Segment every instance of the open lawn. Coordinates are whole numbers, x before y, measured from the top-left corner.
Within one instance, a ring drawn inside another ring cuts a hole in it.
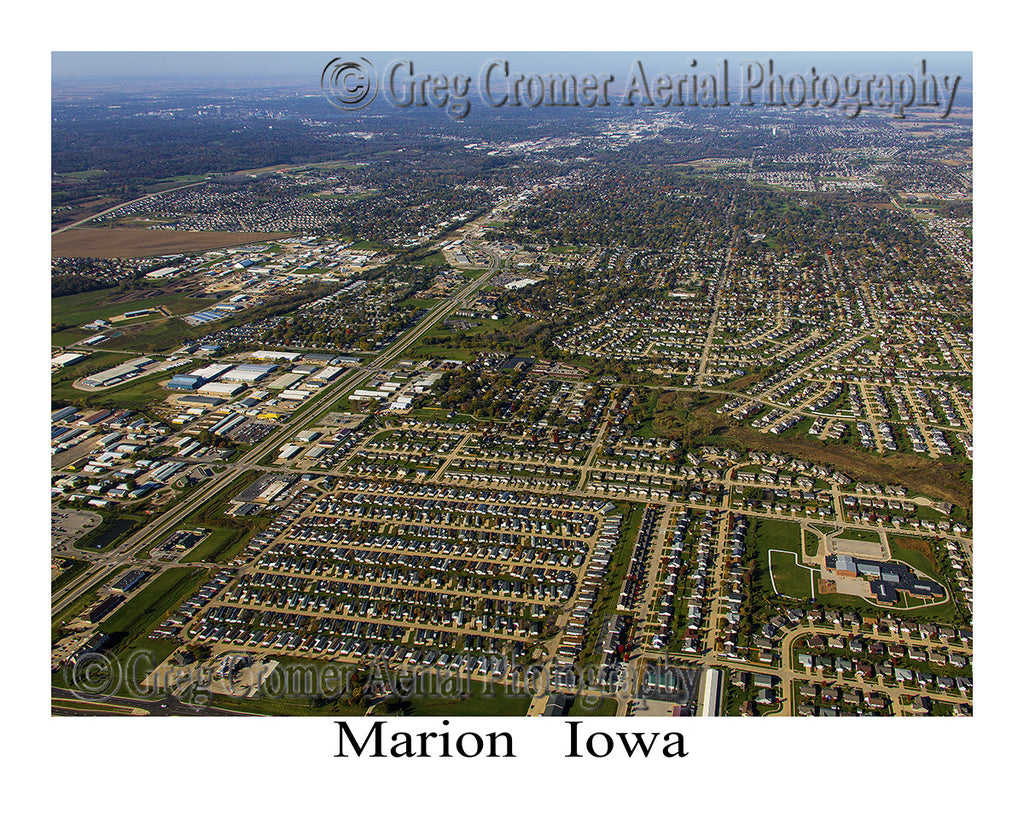
[[[760,518],[752,518],[749,530],[757,547],[763,550],[766,558],[768,548],[798,552],[800,545],[800,529],[799,524],[795,522],[775,520]]]
[[[766,595],[790,593],[781,589],[775,592],[772,585],[772,572],[773,566],[769,553],[770,549],[799,554],[801,545],[799,523],[752,517],[749,524],[747,535],[748,548],[753,548],[756,564],[754,574],[754,582]],[[786,588],[797,593],[789,596],[800,596],[802,592],[798,583],[797,568],[790,563],[792,577],[784,578],[793,582],[792,588],[787,582]],[[782,554],[777,564],[780,568],[784,566]]]
[[[431,358],[444,359],[450,359],[462,361],[473,361],[476,357],[476,351],[443,346],[438,344],[425,343],[415,345],[408,350],[406,357],[414,359],[427,359]]]
[[[189,325],[179,318],[163,318],[137,325],[128,325],[121,328],[121,334],[103,342],[102,346],[114,349],[122,349],[147,353],[169,351],[177,348],[190,339],[226,328],[232,324],[240,322],[238,314],[229,316],[222,320],[194,327]]]
[[[448,416],[449,410],[438,408],[427,407],[411,411],[409,417],[430,421],[444,421],[448,423],[457,424],[461,423],[472,424],[476,423],[476,419],[472,416],[464,414],[457,413],[450,418]]]
[[[226,526],[219,526],[213,528],[207,536],[184,556],[183,560],[187,562],[212,562],[227,563],[245,547],[255,530],[251,527],[244,527],[234,528]]]
[[[448,263],[443,254],[439,252],[435,252],[417,261],[419,264],[428,265],[446,266]]]
[[[103,175],[107,173],[107,170],[96,168],[62,174],[58,175],[63,178],[80,179],[88,179]]]
[[[881,543],[881,538],[879,532],[875,531],[844,529],[834,537],[841,539],[845,539],[871,543]]]
[[[312,697],[266,697],[238,698],[217,694],[211,697],[209,705],[216,708],[254,714],[285,716],[363,716],[367,707],[360,705],[349,705],[341,701],[333,701],[315,705]]]
[[[182,599],[206,577],[208,570],[186,567],[171,567],[149,582],[136,594],[103,621],[102,628],[108,634],[125,633],[131,639],[147,632],[179,605]]]
[[[79,407],[102,407],[107,408],[142,409],[155,402],[163,401],[169,393],[159,384],[170,379],[174,373],[166,370],[161,372],[135,379],[105,390],[93,391],[78,390],[73,385],[73,379],[55,377],[51,389],[51,400],[62,405],[69,404]]]
[[[314,660],[297,662],[289,658],[284,660],[275,672],[289,694],[285,696],[263,696],[241,699],[214,694],[210,706],[260,714],[306,716],[362,716],[368,706],[350,703],[347,694],[337,695],[339,681],[355,667],[350,665],[338,673],[337,668],[340,664]],[[422,693],[400,702],[378,703],[375,707],[374,715],[446,717],[451,716],[524,716],[532,698],[527,694],[508,690],[502,685],[478,681],[467,682],[463,677],[451,693]],[[335,674],[318,684],[316,679],[330,664],[336,667]],[[314,692],[319,684],[327,696],[319,697]]]
[[[531,697],[528,693],[510,692],[500,685],[474,681],[469,684],[467,693],[456,696],[423,696],[409,698],[407,716],[524,716],[529,708]]]
[[[813,571],[799,564],[796,553],[784,551],[769,550],[769,567],[773,586],[778,594],[795,599],[809,599],[812,594],[812,585]]]
[[[149,308],[164,307],[173,314],[185,314],[203,309],[213,303],[210,299],[198,299],[176,293],[160,293],[151,296],[152,290],[136,293],[132,291],[121,291],[115,287],[51,298],[51,321],[55,324],[69,325],[75,328],[98,318],[107,319],[132,311]],[[155,313],[138,319],[145,322],[160,317]],[[96,331],[81,331],[87,337]]]
[[[928,541],[918,538],[891,535],[887,538],[890,548],[891,554],[893,558],[909,565],[919,572],[934,579],[942,581],[941,575],[933,555],[932,546]]]
[[[567,717],[600,717],[615,716],[618,704],[616,700],[610,697],[600,698],[595,702],[593,698],[584,696],[575,696],[567,713]]]

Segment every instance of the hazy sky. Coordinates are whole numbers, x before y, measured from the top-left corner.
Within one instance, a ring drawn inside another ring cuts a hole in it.
[[[914,73],[924,57],[932,74],[960,74],[969,86],[972,72],[971,52],[678,52],[674,53],[633,51],[611,52],[349,52],[344,53],[310,52],[53,52],[51,65],[54,82],[108,78],[116,79],[174,77],[212,80],[238,78],[278,81],[310,79],[318,83],[323,66],[334,57],[367,57],[379,70],[398,57],[412,57],[417,72],[467,73],[474,77],[487,59],[508,57],[513,71],[524,73],[553,71],[570,72],[606,72],[626,74],[635,59],[642,59],[645,70],[675,72],[689,71],[691,59],[697,59],[696,71],[713,71],[717,61],[727,57],[731,70],[738,70],[741,60],[757,60],[767,69],[767,60],[774,59],[776,73],[805,72],[812,66],[820,73]]]

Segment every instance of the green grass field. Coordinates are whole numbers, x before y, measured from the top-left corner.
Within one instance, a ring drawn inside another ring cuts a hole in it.
[[[875,543],[881,543],[881,539],[880,534],[876,531],[869,531],[849,529],[845,529],[834,536],[839,539],[857,540],[856,541]]]
[[[398,303],[394,306],[400,307],[431,308],[435,306],[439,301],[439,299],[408,298]]]
[[[362,716],[366,710],[365,706],[355,705],[348,705],[341,702],[333,702],[319,706],[313,705],[310,697],[287,697],[275,698],[267,697],[237,698],[218,694],[211,697],[209,704],[212,707],[244,713],[278,716]]]
[[[810,599],[812,592],[812,582],[813,572],[798,563],[796,553],[771,550],[768,555],[771,578],[778,593],[787,597],[798,599]]]
[[[135,379],[109,389],[94,391],[77,390],[73,385],[74,379],[62,376],[53,378],[51,390],[51,400],[60,403],[80,406],[126,409],[142,409],[156,402],[161,402],[166,399],[168,393],[159,383],[172,377],[175,371],[172,369]]]
[[[128,312],[141,309],[164,306],[173,314],[187,313],[202,309],[213,303],[210,299],[196,299],[178,294],[168,294],[147,298],[128,300],[131,294],[125,294],[126,300],[114,303],[111,299],[123,293],[117,287],[103,289],[59,297],[51,299],[51,321],[76,327],[99,318],[106,319]],[[155,318],[158,314],[152,314],[140,320]]]
[[[747,543],[754,551],[756,566],[754,577],[755,584],[767,595],[774,595],[772,584],[772,565],[769,558],[769,550],[778,550],[800,554],[800,528],[798,523],[753,517],[750,521],[747,537]],[[788,594],[779,587],[779,594]],[[791,571],[795,572],[795,567],[791,566]]]
[[[181,175],[163,179],[145,186],[145,189],[147,193],[160,191],[181,185],[201,181],[207,178],[207,175]]]
[[[419,264],[428,265],[433,265],[446,266],[448,263],[443,254],[439,252],[435,252],[417,261]]]
[[[51,622],[51,641],[56,641],[60,635],[62,622],[67,622],[73,619],[97,602],[99,588],[112,577],[112,572],[101,572],[95,581],[72,601],[53,616]]]
[[[798,552],[800,548],[800,528],[797,522],[753,518],[751,531],[756,546],[763,551],[764,559],[767,560],[767,552],[768,548]]]
[[[600,717],[615,716],[618,704],[614,698],[609,697],[601,698],[594,702],[592,698],[584,696],[575,696],[567,713],[567,717]]]
[[[410,698],[407,714],[411,716],[524,716],[529,708],[531,696],[526,693],[507,691],[503,686],[474,681],[469,684],[468,693],[458,696],[428,696]]]
[[[112,613],[102,624],[103,631],[111,634],[123,632],[133,637],[147,632],[175,608],[180,602],[207,574],[206,570],[187,567],[174,567],[166,570],[149,582],[140,591]]]
[[[456,413],[452,418],[448,418],[449,410],[433,408],[424,408],[409,412],[410,417],[423,420],[432,421],[443,421],[453,424],[463,423],[472,424],[476,423],[475,419],[468,415]]]
[[[188,340],[217,330],[224,329],[230,324],[237,322],[237,316],[231,316],[226,319],[195,327],[189,325],[179,318],[164,318],[141,325],[131,325],[123,327],[121,335],[103,342],[103,346],[113,349],[123,349],[148,353],[167,351],[175,349]]]
[[[448,359],[463,361],[471,361],[476,358],[477,353],[473,350],[460,349],[456,347],[447,347],[442,345],[425,343],[413,346],[407,353],[406,357],[414,359],[427,359],[431,358]]]
[[[92,168],[86,170],[78,171],[62,174],[61,176],[74,179],[88,179],[103,175],[107,173],[105,169]]]
[[[935,580],[943,581],[937,566],[922,549],[926,548],[931,555],[931,545],[923,539],[889,535],[887,538],[891,554],[893,558],[909,565],[919,572]],[[917,545],[917,549],[911,548]]]
[[[69,559],[66,568],[56,577],[51,580],[51,593],[55,592],[62,588],[66,585],[88,567],[88,563],[84,561]]]
[[[426,693],[412,697],[404,703],[392,703],[393,709],[378,704],[375,714],[442,717],[457,716],[524,716],[532,699],[529,694],[509,690],[500,685],[462,679],[459,684],[462,689],[445,695]],[[262,696],[244,699],[238,699],[220,695],[213,696],[210,706],[260,714],[304,716],[325,716],[329,715],[360,716],[366,712],[366,705],[349,704],[346,697],[318,699],[311,694],[294,692],[286,696]],[[312,669],[326,665],[323,661],[303,661],[298,664],[285,659],[277,672],[288,674],[297,669],[303,677]],[[303,688],[292,683],[290,688]]]
[[[236,528],[225,526],[213,527],[209,535],[182,557],[185,562],[214,562],[227,563],[245,547],[255,530],[251,527],[242,527]]]

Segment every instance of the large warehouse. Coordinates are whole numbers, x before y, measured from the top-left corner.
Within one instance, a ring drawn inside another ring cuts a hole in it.
[[[229,397],[237,394],[245,389],[245,385],[240,383],[230,384],[222,382],[211,382],[200,387],[197,391],[201,394],[218,396],[223,397]]]

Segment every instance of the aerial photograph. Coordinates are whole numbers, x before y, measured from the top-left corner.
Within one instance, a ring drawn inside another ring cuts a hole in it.
[[[386,734],[456,717],[573,719],[573,749],[599,717],[973,716],[973,81],[971,52],[342,52],[52,52],[50,96],[50,703],[53,717],[270,715],[387,720]]]

